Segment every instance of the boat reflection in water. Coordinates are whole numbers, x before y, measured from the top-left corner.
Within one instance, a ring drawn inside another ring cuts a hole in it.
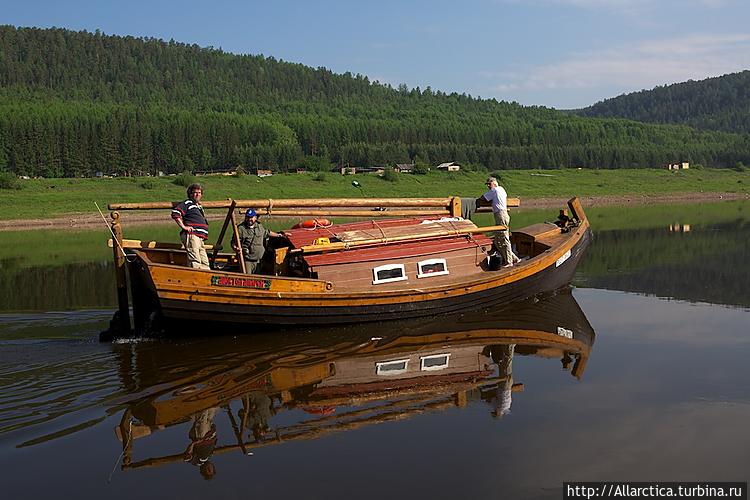
[[[326,434],[472,404],[485,404],[492,416],[501,417],[510,411],[514,392],[523,390],[523,384],[513,378],[513,359],[519,355],[557,359],[572,376],[581,379],[594,341],[594,331],[568,289],[539,300],[531,300],[500,309],[466,316],[388,324],[379,328],[373,325],[309,331],[304,333],[243,335],[166,343],[150,342],[119,345],[121,357],[120,372],[124,385],[139,397],[127,405],[116,433],[124,448],[123,470],[144,467],[185,460],[198,466],[206,478],[214,473],[211,456],[228,452],[248,454],[255,448],[296,440],[317,438]],[[163,429],[179,425],[184,426],[184,442],[158,458],[136,458],[136,444]]]

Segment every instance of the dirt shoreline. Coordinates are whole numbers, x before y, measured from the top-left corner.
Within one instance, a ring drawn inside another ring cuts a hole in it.
[[[626,195],[584,196],[580,197],[584,207],[619,206],[657,204],[671,204],[704,202],[717,202],[750,199],[750,195],[743,193],[676,193],[649,195]],[[91,228],[105,224],[98,212],[86,214],[71,214],[59,217],[44,219],[22,219],[0,220],[0,231],[18,231],[54,228]],[[172,223],[164,210],[148,212],[121,212],[122,221],[126,224],[136,224],[147,225]],[[544,197],[546,198],[522,198],[521,207],[528,209],[543,209],[548,208],[555,209],[565,205],[567,198]],[[225,216],[217,213],[212,213],[208,215],[209,220],[223,220]]]

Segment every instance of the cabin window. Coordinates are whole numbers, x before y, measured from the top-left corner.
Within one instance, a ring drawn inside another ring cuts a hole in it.
[[[406,280],[407,278],[404,265],[402,264],[391,264],[377,267],[373,269],[373,273],[374,279],[373,284],[377,284],[391,282]]]
[[[384,362],[376,362],[376,375],[396,375],[401,374],[406,372],[408,367],[408,359],[403,359],[399,360],[396,360]]]
[[[445,354],[440,354],[421,357],[420,360],[420,370],[425,371],[441,370],[447,368],[449,363],[450,353],[443,353]]]
[[[417,277],[422,278],[443,275],[449,274],[446,261],[445,259],[430,259],[428,260],[418,262],[418,272]]]

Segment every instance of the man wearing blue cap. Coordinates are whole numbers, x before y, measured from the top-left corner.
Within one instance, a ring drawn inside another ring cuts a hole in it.
[[[269,237],[284,237],[284,233],[278,233],[265,228],[258,220],[257,212],[250,207],[246,212],[244,221],[238,226],[239,245],[234,237],[232,239],[232,247],[237,253],[241,248],[245,264],[247,273],[252,274],[256,272],[265,252],[266,245]]]

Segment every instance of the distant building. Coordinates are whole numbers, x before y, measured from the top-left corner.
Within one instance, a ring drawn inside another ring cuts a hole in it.
[[[399,173],[412,173],[415,165],[413,163],[407,164],[401,163],[403,164],[396,164],[393,170]]]
[[[296,171],[297,174],[305,174],[307,173],[307,169],[303,168],[297,168]]]
[[[272,170],[268,169],[263,169],[257,168],[255,174],[259,177],[269,177],[273,175],[273,174]]]
[[[357,172],[362,174],[366,173],[373,174],[378,174],[378,175],[383,173],[385,169],[381,166],[371,166],[367,167],[358,167]]]
[[[357,168],[348,164],[346,165],[342,165],[338,166],[333,169],[334,172],[338,171],[341,175],[353,175],[357,173]]]
[[[679,163],[672,163],[663,165],[663,167],[669,170],[674,170],[689,169],[689,162],[683,162]]]
[[[460,170],[460,166],[458,163],[454,162],[447,162],[441,164],[436,167],[439,170],[445,170],[450,172],[454,171],[458,171]]]

